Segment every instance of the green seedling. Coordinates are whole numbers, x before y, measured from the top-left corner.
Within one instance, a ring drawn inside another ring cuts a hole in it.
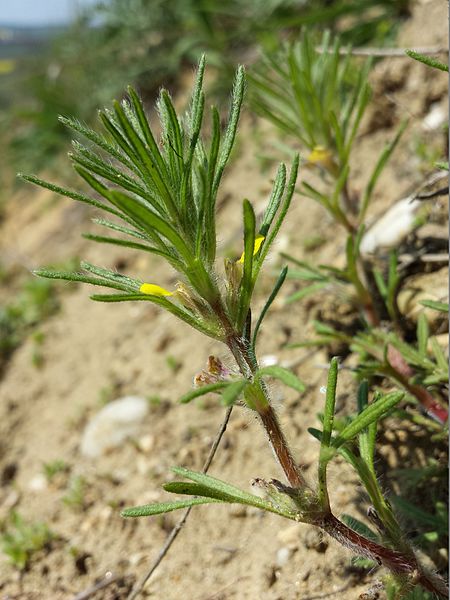
[[[64,504],[74,510],[80,511],[84,509],[86,505],[85,497],[87,485],[86,479],[82,476],[77,475],[70,479],[68,490],[64,496],[63,495],[62,501]]]
[[[15,300],[0,307],[0,372],[14,352],[41,322],[53,315],[59,310],[60,303],[56,295],[55,288],[51,281],[30,277],[23,282]],[[41,347],[44,340],[43,333],[35,331],[33,338],[33,347],[32,362],[37,367],[41,367],[43,360]],[[61,265],[69,270],[74,269],[74,261],[70,260]]]
[[[5,528],[0,535],[0,543],[3,551],[13,566],[20,570],[25,570],[35,554],[46,548],[55,537],[46,524],[38,522],[32,523],[28,523],[16,512],[12,512],[10,518],[10,522]]]
[[[51,482],[57,474],[62,473],[67,473],[71,467],[64,460],[60,459],[54,459],[56,460],[46,463],[44,463],[42,469],[45,476],[48,482]]]
[[[297,180],[299,157],[295,156],[289,173],[284,164],[279,166],[263,217],[257,224],[252,204],[245,198],[242,204],[243,226],[242,255],[234,260],[225,260],[224,275],[217,267],[216,202],[224,171],[229,161],[235,141],[245,85],[245,73],[242,67],[237,69],[228,118],[223,130],[215,106],[209,113],[211,134],[208,141],[203,134],[205,97],[202,90],[205,62],[201,59],[188,110],[184,117],[177,114],[167,90],[162,90],[158,102],[162,136],[157,142],[137,93],[130,88],[126,100],[99,114],[104,131],[100,134],[71,119],[62,120],[91,142],[89,147],[77,142],[71,157],[75,170],[92,189],[97,197],[48,183],[34,176],[24,176],[27,180],[103,211],[108,216],[94,221],[107,230],[108,235],[88,234],[89,239],[149,253],[166,262],[178,274],[179,282],[170,290],[149,279],[145,281],[85,262],[82,274],[38,269],[37,275],[48,278],[82,282],[112,290],[106,293],[92,295],[93,300],[107,303],[129,301],[149,302],[157,305],[202,334],[224,344],[235,361],[236,369],[227,368],[217,358],[209,357],[207,368],[195,377],[196,387],[180,400],[186,404],[209,392],[217,393],[223,406],[242,405],[255,414],[266,433],[286,482],[256,479],[254,485],[265,493],[265,498],[247,492],[219,479],[181,467],[173,468],[181,480],[165,484],[166,491],[188,498],[128,509],[122,512],[124,517],[150,516],[200,504],[237,503],[255,507],[294,521],[315,525],[345,546],[384,565],[394,580],[400,582],[404,589],[419,585],[444,597],[446,584],[422,565],[402,533],[391,508],[378,486],[374,465],[376,424],[401,401],[403,394],[396,392],[375,397],[370,403],[366,387],[359,393],[359,414],[336,433],[333,426],[338,363],[334,359],[330,368],[322,430],[312,432],[320,441],[317,485],[310,483],[293,455],[277,415],[267,382],[275,379],[302,395],[306,387],[293,372],[280,366],[260,367],[258,360],[258,334],[271,305],[285,281],[287,268],[283,269],[260,314],[253,323],[251,308],[253,295],[265,259],[287,215]],[[357,532],[334,515],[330,507],[327,469],[330,462],[338,454],[354,467],[384,527],[383,533],[375,541]]]

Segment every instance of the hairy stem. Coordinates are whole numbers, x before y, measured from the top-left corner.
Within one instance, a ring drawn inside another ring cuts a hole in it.
[[[273,407],[267,390],[263,383],[259,383],[255,403],[255,409],[268,436],[271,447],[289,483],[293,488],[297,488],[306,486],[306,482],[297,463],[295,462],[283,432],[280,426],[279,420]],[[234,357],[243,375],[251,380],[258,369],[257,361],[250,351],[247,343],[241,338],[235,335],[230,335],[227,340],[228,346]]]
[[[401,552],[381,545],[362,536],[344,524],[331,513],[322,516],[315,524],[341,544],[359,554],[374,559],[389,569],[393,574],[409,576],[412,583],[419,584],[427,590],[433,592],[440,598],[448,598],[448,588],[444,580],[439,576],[425,571],[419,564],[414,554]]]

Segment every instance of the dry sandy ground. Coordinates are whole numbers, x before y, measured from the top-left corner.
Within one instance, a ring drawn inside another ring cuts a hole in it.
[[[17,472],[0,487],[0,517],[4,518],[12,506],[27,519],[46,522],[58,537],[47,551],[34,558],[27,572],[20,576],[1,558],[0,598],[68,600],[110,572],[118,581],[90,598],[125,598],[133,582],[142,576],[179,516],[174,512],[162,518],[123,521],[119,508],[169,498],[160,485],[169,479],[172,464],[200,469],[225,410],[212,398],[187,406],[176,403],[211,353],[229,360],[223,349],[147,303],[106,305],[91,303],[86,286],[59,285],[62,310],[38,327],[45,336],[42,348],[43,364],[38,370],[32,363],[33,341],[27,340],[14,354],[0,380],[0,466],[4,474],[12,464]],[[146,587],[143,597],[171,600],[188,599],[285,600],[327,598],[354,599],[381,575],[351,569],[351,555],[329,539],[324,541],[310,528],[281,521],[278,517],[238,507],[205,507],[194,510],[174,547]],[[80,238],[81,231],[92,230],[90,209],[25,187],[10,201],[1,229],[2,260],[8,268],[26,269],[76,256],[171,286],[174,280],[156,259],[97,245]],[[365,128],[371,134],[361,136],[355,156],[356,188],[365,180],[375,158],[405,113],[412,118],[410,126],[376,191],[372,217],[382,212],[423,179],[413,141],[422,131],[422,121],[434,101],[446,105],[446,76],[429,72],[424,66],[402,58],[382,60],[373,73],[375,97]],[[299,461],[305,465],[307,475],[313,477],[318,447],[308,433],[322,407],[327,355],[322,351],[282,349],[285,342],[303,340],[311,331],[310,319],[318,310],[313,302],[293,304],[287,309],[278,301],[267,320],[259,341],[260,355],[275,354],[279,360],[297,364],[296,373],[309,387],[302,397],[274,386],[281,417]],[[237,156],[227,174],[222,197],[219,229],[224,248],[240,252],[241,200],[247,196],[260,212],[265,203],[275,165],[261,169],[256,155],[252,121],[247,114],[243,119]],[[237,407],[210,472],[248,490],[251,478],[281,476],[254,416]],[[99,410],[105,394],[110,399],[129,394],[156,398],[138,436],[98,459],[83,459],[78,448],[85,423]],[[277,248],[318,263],[342,261],[344,238],[318,205],[297,195]],[[446,44],[446,5],[441,1],[416,3],[414,18],[406,23],[397,44],[404,46]],[[348,512],[363,519],[368,505],[351,470],[337,461],[331,475],[332,502],[336,513]],[[62,502],[70,479],[79,474],[86,480],[84,506],[76,511]],[[356,383],[347,370],[343,372],[338,386],[341,414],[352,408]],[[70,467],[70,473],[58,475],[50,484],[38,485],[43,463],[63,459]],[[274,282],[269,266],[255,302],[255,315]],[[327,240],[318,250],[305,252],[304,240],[319,234]],[[294,282],[287,283],[284,295],[296,289]],[[265,143],[257,152],[270,151],[270,138]],[[271,267],[281,264],[277,254],[273,254]],[[408,459],[406,445],[400,463]],[[394,457],[386,468],[397,466]]]

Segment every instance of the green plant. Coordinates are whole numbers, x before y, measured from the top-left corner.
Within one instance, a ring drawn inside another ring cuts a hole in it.
[[[272,122],[284,133],[295,139],[309,152],[307,163],[310,167],[318,169],[324,187],[321,191],[306,181],[302,184],[301,193],[319,203],[329,212],[335,222],[343,226],[347,234],[346,254],[347,260],[346,267],[334,275],[351,284],[356,293],[359,307],[371,325],[379,323],[380,316],[372,299],[371,280],[360,254],[360,244],[365,228],[365,217],[377,182],[392,153],[397,145],[406,126],[406,122],[402,124],[393,140],[387,144],[381,153],[362,192],[357,194],[351,187],[351,159],[362,118],[369,102],[371,93],[368,78],[371,62],[367,59],[357,67],[350,51],[342,58],[342,48],[338,37],[332,41],[328,33],[322,37],[319,51],[315,48],[312,35],[303,31],[300,41],[284,45],[280,50],[265,55],[255,67],[251,76],[252,104],[257,112]]]
[[[16,512],[11,512],[9,524],[5,527],[0,536],[0,541],[3,551],[8,557],[10,562],[18,569],[23,570],[27,567],[34,554],[46,548],[54,538],[54,534],[49,529],[46,524],[37,522],[33,523],[26,523],[24,519]]]
[[[128,100],[114,103],[112,111],[103,111],[99,116],[107,134],[101,135],[70,119],[63,119],[116,162],[77,142],[72,157],[75,170],[103,200],[51,184],[33,176],[22,176],[27,180],[107,212],[116,220],[96,219],[96,223],[126,237],[87,235],[94,241],[124,246],[151,253],[165,260],[179,275],[180,281],[173,291],[87,263],[82,263],[85,272],[77,274],[60,271],[38,270],[37,274],[46,278],[79,281],[115,290],[113,294],[95,294],[92,299],[103,302],[146,301],[159,305],[201,333],[225,344],[235,359],[237,371],[228,370],[217,358],[210,357],[207,368],[195,377],[196,388],[180,400],[185,403],[210,392],[220,393],[222,404],[229,407],[240,402],[257,415],[288,483],[257,480],[255,484],[267,492],[268,501],[204,474],[177,467],[174,472],[191,481],[170,483],[165,486],[168,491],[196,496],[190,499],[124,510],[123,516],[145,516],[205,503],[236,502],[257,507],[295,521],[314,524],[357,553],[371,556],[385,565],[404,590],[418,583],[443,597],[445,584],[421,565],[401,531],[393,513],[377,484],[373,462],[376,423],[401,401],[402,394],[397,392],[377,397],[369,404],[367,386],[360,389],[358,416],[333,436],[335,396],[338,363],[333,359],[329,375],[323,430],[314,432],[321,442],[317,488],[309,484],[292,454],[273,405],[266,380],[274,377],[301,394],[305,386],[292,372],[279,366],[260,367],[257,360],[258,333],[263,319],[285,280],[287,268],[283,269],[254,326],[250,309],[253,293],[265,259],[286,216],[295,188],[299,158],[295,156],[289,177],[283,164],[279,167],[265,212],[257,229],[253,207],[248,200],[243,200],[243,252],[238,260],[225,259],[225,275],[221,276],[216,267],[217,250],[215,204],[222,177],[234,144],[243,97],[245,77],[243,67],[237,70],[228,121],[222,133],[217,108],[211,108],[212,134],[208,143],[201,134],[205,99],[201,87],[206,63],[201,59],[188,111],[183,119],[177,114],[167,91],[162,90],[158,102],[162,137],[157,143],[137,94],[130,87]],[[355,467],[386,529],[376,542],[363,536],[332,514],[328,497],[327,466],[338,452]]]
[[[446,391],[448,384],[448,361],[443,350],[434,336],[430,335],[430,328],[424,311],[419,316],[415,333],[416,343],[408,343],[403,340],[399,323],[396,302],[398,282],[396,255],[392,253],[387,281],[385,282],[381,272],[375,271],[375,278],[385,305],[387,314],[391,320],[391,329],[367,326],[352,334],[320,322],[313,323],[317,338],[303,342],[291,344],[291,348],[316,345],[321,346],[336,342],[344,343],[352,351],[359,355],[358,376],[364,377],[385,376],[408,392],[409,398],[414,404],[418,402],[426,412],[442,425],[448,421],[448,410],[446,400]],[[305,270],[299,272],[297,276],[318,280],[291,296],[288,301],[298,300],[312,291],[318,291],[321,287],[330,283],[322,269],[313,269],[301,261],[295,262]],[[422,305],[443,312],[448,312],[448,304],[425,300]]]
[[[331,40],[328,34],[323,35],[319,50],[315,48],[311,34],[303,33],[300,42],[284,45],[279,51],[266,55],[256,67],[251,78],[253,88],[252,101],[256,111],[276,125],[283,133],[291,136],[310,152],[307,161],[311,167],[317,167],[322,180],[323,191],[304,181],[300,192],[322,205],[337,223],[346,230],[345,263],[343,268],[327,265],[314,266],[288,255],[283,256],[299,268],[291,271],[289,276],[308,283],[286,300],[291,303],[324,290],[333,290],[337,296],[343,296],[359,313],[359,331],[355,339],[352,332],[339,332],[327,325],[317,325],[321,343],[339,340],[352,348],[358,345],[359,352],[377,358],[371,362],[372,372],[391,376],[414,396],[426,411],[443,423],[447,420],[447,411],[426,387],[432,381],[426,377],[410,382],[410,378],[415,374],[411,367],[417,367],[417,358],[411,365],[412,352],[404,341],[403,327],[396,302],[400,286],[396,255],[392,254],[388,262],[387,279],[362,255],[361,244],[366,228],[366,215],[378,180],[405,130],[406,122],[402,123],[393,139],[382,150],[362,192],[357,193],[351,186],[351,159],[362,118],[370,99],[368,76],[371,62],[367,60],[357,68],[350,51],[343,55],[339,39]],[[422,352],[422,363],[426,363],[428,375],[432,374],[434,368],[427,359],[426,352]],[[439,352],[442,365],[442,351],[437,350],[434,342],[434,350]],[[387,323],[390,330],[388,334],[383,331]],[[390,357],[384,357],[388,349]]]
[[[50,282],[32,277],[26,280],[16,300],[0,308],[0,371],[11,355],[38,323],[56,312],[60,306],[55,293],[54,287]],[[39,350],[39,335],[35,340],[35,350]]]
[[[86,504],[85,496],[87,485],[87,480],[82,476],[78,475],[71,478],[67,492],[62,498],[62,502],[67,506],[75,510],[81,510],[85,508]]]
[[[43,464],[43,472],[47,480],[51,482],[58,473],[68,472],[70,467],[64,460],[60,459],[55,459],[55,460]]]

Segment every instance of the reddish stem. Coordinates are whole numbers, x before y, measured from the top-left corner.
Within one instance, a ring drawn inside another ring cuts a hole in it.
[[[429,415],[436,419],[440,424],[445,424],[448,419],[448,412],[431,394],[425,387],[415,384],[409,383],[410,378],[415,375],[415,371],[406,361],[399,350],[389,343],[387,351],[387,359],[395,377],[401,384],[406,389],[417,399]]]
[[[448,587],[443,579],[436,575],[424,572],[419,565],[414,554],[406,554],[380,545],[362,536],[348,527],[338,519],[330,512],[317,520],[314,524],[321,528],[342,545],[352,550],[358,554],[363,555],[376,560],[380,564],[382,564],[395,574],[409,576],[415,584],[419,584],[429,591],[434,593],[440,598],[448,598]]]

